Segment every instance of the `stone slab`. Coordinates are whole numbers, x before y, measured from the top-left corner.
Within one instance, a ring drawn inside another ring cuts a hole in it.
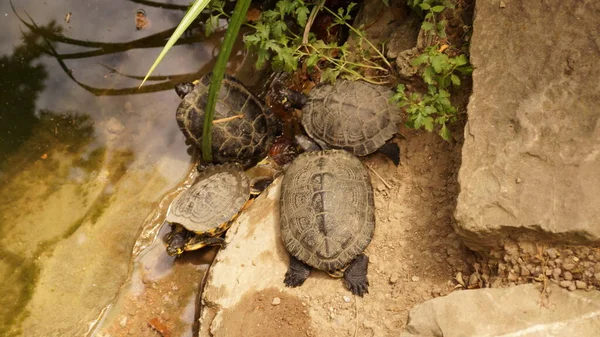
[[[414,307],[409,314],[409,322],[401,337],[431,337],[435,336],[454,337],[532,337],[563,336],[596,337],[600,328],[600,292],[594,291],[589,292],[583,291],[570,292],[555,285],[550,286],[550,293],[547,297],[531,284],[502,289],[485,289],[458,291],[446,296],[430,300]]]
[[[502,245],[507,238],[571,244],[600,244],[600,119],[600,26],[598,19],[600,3],[592,0],[567,2],[558,0],[540,2],[505,1],[502,8],[497,1],[477,1],[471,47],[471,61],[473,65],[473,91],[468,107],[468,115],[459,180],[461,187],[456,209],[457,229],[472,249]]]

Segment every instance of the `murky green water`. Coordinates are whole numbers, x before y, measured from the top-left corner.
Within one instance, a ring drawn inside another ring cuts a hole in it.
[[[161,81],[152,81],[139,92],[135,89],[158,53],[165,37],[183,16],[187,0],[167,2],[183,7],[161,8],[132,1],[60,1],[14,0],[14,12],[8,0],[0,2],[3,32],[0,39],[0,336],[26,336],[143,335],[144,331],[132,330],[131,323],[150,299],[142,297],[144,287],[156,288],[166,284],[188,302],[196,295],[181,290],[172,274],[170,283],[163,282],[171,270],[191,268],[201,275],[204,267],[195,262],[175,262],[166,258],[163,249],[149,248],[147,257],[138,256],[139,270],[133,268],[132,255],[136,241],[145,228],[148,242],[152,241],[161,221],[157,208],[159,201],[185,178],[190,168],[190,159],[173,116],[179,100],[172,89],[174,83],[195,78],[210,69],[217,39],[203,43],[185,44],[174,49],[155,72]],[[129,318],[113,311],[123,299],[123,291],[129,291],[138,302],[129,306]],[[140,7],[145,10],[149,22],[142,30],[135,30],[135,13]],[[108,324],[105,332],[96,324],[99,317],[112,317],[119,322],[115,329]],[[198,32],[189,39],[200,41],[204,34]],[[159,319],[173,323],[175,318],[162,315]],[[186,307],[174,300],[170,304]]]

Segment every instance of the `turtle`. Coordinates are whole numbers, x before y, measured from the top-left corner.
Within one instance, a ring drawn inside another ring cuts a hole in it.
[[[256,96],[247,89],[237,78],[226,74],[223,79],[216,104],[212,132],[212,147],[213,163],[237,162],[246,168],[252,166],[261,158],[265,156],[281,128],[273,112]],[[207,101],[210,82],[212,77],[212,73],[208,73],[193,83],[187,82],[178,84],[175,88],[176,92],[183,99],[176,110],[176,119],[179,127],[185,137],[185,143],[201,153],[204,117],[204,111]]]
[[[397,126],[401,121],[401,113],[399,108],[390,101],[393,94],[388,87],[377,85],[362,81],[339,80],[332,84],[321,84],[312,89],[308,98],[304,101],[297,96],[286,95],[293,107],[302,107],[302,117],[301,122],[307,135],[323,149],[334,148],[347,150],[357,156],[365,156],[378,150],[390,158],[395,164],[399,166],[400,152],[398,145],[393,142],[387,142],[399,131]]]
[[[368,256],[363,253],[373,237],[375,226],[375,210],[373,192],[369,174],[356,156],[344,150],[308,151],[299,155],[288,167],[282,180],[280,199],[280,220],[281,236],[285,247],[290,254],[290,262],[283,283],[290,288],[302,285],[309,275],[312,268],[324,271],[334,277],[343,277],[346,285],[352,293],[361,296],[368,292]]]
[[[190,187],[178,195],[172,202],[167,210],[166,222],[171,224],[172,230],[166,235],[167,253],[172,256],[179,256],[185,251],[196,250],[209,245],[217,245],[224,246],[224,239],[220,237],[231,225],[241,211],[249,205],[251,192],[250,180],[239,163],[227,163],[225,164],[208,166],[200,172]]]

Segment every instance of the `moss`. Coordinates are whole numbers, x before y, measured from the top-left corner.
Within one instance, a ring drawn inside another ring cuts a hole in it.
[[[36,263],[1,248],[0,249],[0,259],[9,266],[11,272],[10,276],[4,278],[0,284],[0,293],[5,294],[0,300],[0,336],[21,336],[20,325],[27,316],[26,307],[33,295],[35,286],[39,278],[40,268]]]
[[[106,147],[98,147],[90,152],[86,157],[88,159],[81,158],[81,157],[73,161],[73,166],[82,168],[84,170],[89,173],[99,170],[103,163],[105,158],[106,152]]]

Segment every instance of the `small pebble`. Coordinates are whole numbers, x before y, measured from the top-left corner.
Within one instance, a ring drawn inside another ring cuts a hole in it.
[[[351,300],[352,299],[348,296],[343,296],[343,298],[344,302],[349,303]]]
[[[392,273],[389,279],[389,283],[391,284],[395,284],[398,281],[399,277],[397,273]]]
[[[554,268],[553,273],[553,278],[555,279],[559,279],[560,276],[562,272],[563,271],[559,268]]]
[[[123,329],[125,327],[127,323],[127,319],[129,319],[125,316],[124,316],[120,319],[119,324]]]
[[[571,281],[560,281],[559,284],[559,286],[563,288],[567,288],[569,287],[574,283]]]
[[[568,271],[564,273],[564,276],[565,280],[570,281],[573,279],[573,275],[569,272]]]
[[[588,286],[587,285],[584,281],[580,281],[578,280],[576,281],[575,282],[576,288],[579,289],[584,289]]]
[[[511,272],[508,273],[507,279],[512,282],[517,280],[517,278],[518,278],[516,274],[511,271]]]
[[[548,257],[552,259],[556,259],[557,257],[557,250],[554,248],[550,248],[546,250],[546,255],[547,253]]]
[[[576,290],[576,286],[575,284],[571,284],[568,288],[568,290],[572,291]]]
[[[479,279],[480,281],[479,273],[472,273],[469,278],[468,283],[469,286],[472,287],[479,286]]]
[[[570,263],[564,263],[563,265],[563,269],[568,271],[572,270],[575,266],[575,264],[568,262]]]
[[[530,270],[528,268],[524,267],[522,267],[521,270],[521,276],[529,276],[530,274]]]
[[[595,272],[594,277],[595,279],[600,280],[600,272],[596,273]]]
[[[275,306],[280,304],[281,303],[281,299],[279,297],[275,297],[272,302],[271,304]]]
[[[417,276],[415,275],[411,277],[411,279],[413,282],[417,282],[421,279]]]

